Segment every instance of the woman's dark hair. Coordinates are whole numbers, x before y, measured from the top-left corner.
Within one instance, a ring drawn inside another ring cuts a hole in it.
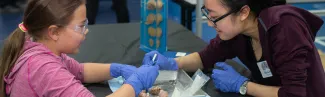
[[[85,4],[85,0],[28,0],[27,8],[25,10],[23,18],[23,24],[28,30],[28,32],[22,32],[18,27],[18,23],[17,25],[17,29],[12,32],[5,41],[2,51],[2,55],[0,57],[0,97],[6,97],[4,77],[9,73],[16,63],[16,62],[19,57],[23,52],[22,50],[24,45],[25,39],[25,35],[28,33],[29,36],[36,40],[44,38],[43,37],[44,34],[45,36],[44,30],[45,30],[51,25],[65,25],[69,23],[71,18],[72,18],[72,13],[76,12],[75,11],[80,5]]]
[[[282,5],[286,4],[286,0],[222,0],[222,1],[226,6],[230,8],[230,10],[236,13],[236,12],[240,11],[240,10],[244,5],[248,5],[253,13],[256,15],[254,16],[258,16],[259,14],[262,10],[273,6]]]

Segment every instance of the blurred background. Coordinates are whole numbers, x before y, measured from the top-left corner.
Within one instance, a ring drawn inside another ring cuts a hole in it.
[[[141,0],[87,0],[87,12],[88,10],[87,16],[90,21],[90,24],[104,24],[125,23],[131,23],[140,22],[140,4]],[[0,0],[0,43],[17,27],[17,25],[21,22],[23,11],[26,6],[26,0]],[[196,0],[168,0],[168,7],[169,11],[168,14],[168,18],[182,24],[189,29],[196,35],[196,26],[197,26],[195,14],[195,4]],[[320,16],[325,20],[325,16],[324,12],[325,8],[325,0],[286,0],[290,4],[310,11],[315,13]],[[216,36],[215,29],[208,27],[207,22],[203,22],[199,24],[203,25],[202,26],[202,30],[201,37],[205,42],[210,42],[208,41]],[[318,48],[325,51],[325,27],[324,25],[319,33],[315,43]],[[191,16],[186,18],[182,17],[182,12],[184,17],[184,15]],[[120,11],[114,11],[118,9]]]

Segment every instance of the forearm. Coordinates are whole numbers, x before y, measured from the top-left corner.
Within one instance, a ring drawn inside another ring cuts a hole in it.
[[[117,91],[105,97],[135,97],[135,92],[132,86],[128,84],[123,84]]]
[[[101,82],[111,79],[110,74],[110,64],[106,64],[94,63],[84,63],[84,82],[87,83],[94,83]]]
[[[176,61],[180,69],[184,69],[186,71],[196,71],[198,69],[202,69],[203,67],[203,63],[202,65],[201,59],[198,53],[196,52],[191,54],[190,54],[186,56],[182,57],[175,58]]]
[[[279,87],[269,86],[262,85],[251,82],[248,82],[247,87],[247,94],[255,97],[278,97],[278,95]]]

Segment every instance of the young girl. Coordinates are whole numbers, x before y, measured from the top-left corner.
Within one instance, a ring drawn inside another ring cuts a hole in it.
[[[9,36],[4,45],[3,54],[0,59],[0,83],[0,97],[4,97],[8,96],[13,97],[58,97],[93,97],[94,95],[83,86],[82,83],[92,83],[105,81],[115,77],[122,76],[127,79],[124,85],[120,89],[109,96],[122,97],[128,97],[138,95],[141,90],[145,90],[152,86],[158,74],[158,66],[152,66],[152,63],[144,65],[137,69],[133,66],[114,63],[110,64],[88,63],[80,64],[75,60],[67,56],[66,54],[73,54],[78,52],[78,48],[88,31],[87,24],[85,1],[83,0],[29,0],[27,8],[24,14],[23,23],[19,24],[18,28]]]

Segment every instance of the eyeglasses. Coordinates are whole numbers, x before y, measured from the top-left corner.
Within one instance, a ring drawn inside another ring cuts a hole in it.
[[[88,24],[89,22],[87,18],[83,25],[75,25],[74,28],[72,28],[74,31],[84,35],[88,28]],[[69,28],[71,27],[66,27]],[[73,27],[73,26],[72,25],[72,27]]]
[[[207,20],[208,19],[216,26],[217,26],[216,23],[217,22],[226,17],[234,12],[235,11],[230,11],[227,13],[218,18],[214,19],[216,18],[210,18],[209,15],[209,10],[204,6],[202,6],[201,9],[201,11],[206,18],[207,16]]]

